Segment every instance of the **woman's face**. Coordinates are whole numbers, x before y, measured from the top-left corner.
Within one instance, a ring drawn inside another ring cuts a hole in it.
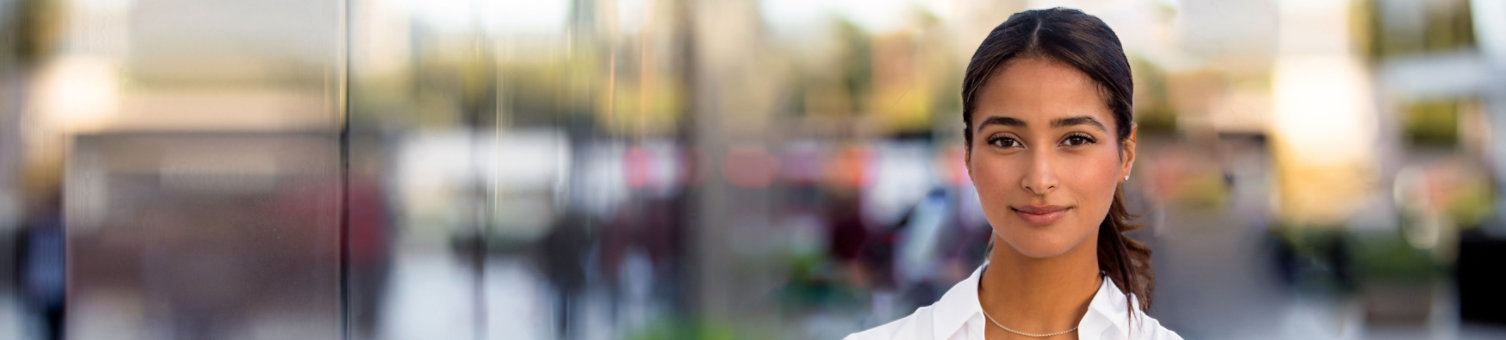
[[[1063,63],[1041,58],[1025,58],[1010,61],[978,90],[972,118],[973,139],[967,157],[968,168],[987,218],[996,236],[1020,254],[1032,258],[1047,258],[1063,254],[1083,244],[1094,246],[1098,227],[1107,215],[1118,183],[1129,173],[1134,155],[1134,133],[1121,145],[1117,141],[1115,121],[1096,84],[1084,73]]]

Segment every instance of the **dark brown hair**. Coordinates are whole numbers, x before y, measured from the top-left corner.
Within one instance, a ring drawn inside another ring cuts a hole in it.
[[[1130,67],[1119,40],[1113,30],[1098,18],[1075,9],[1051,8],[1017,13],[991,31],[978,48],[966,69],[962,86],[962,99],[965,142],[970,153],[972,144],[971,119],[978,90],[1009,61],[1021,58],[1046,58],[1069,65],[1089,76],[1098,86],[1102,97],[1111,111],[1116,125],[1117,140],[1122,147],[1132,130],[1133,117],[1131,111],[1133,88]],[[1140,227],[1129,223],[1132,218],[1124,206],[1121,185],[1115,192],[1108,214],[1100,226],[1097,243],[1097,255],[1100,271],[1110,278],[1128,299],[1138,299],[1140,310],[1149,310],[1154,279],[1150,263],[1150,248],[1123,233]]]

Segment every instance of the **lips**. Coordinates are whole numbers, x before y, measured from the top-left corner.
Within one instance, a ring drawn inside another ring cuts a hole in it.
[[[1050,205],[1046,206],[1028,205],[1030,206],[1011,206],[1010,209],[1028,223],[1038,226],[1046,226],[1054,223],[1065,216],[1065,212],[1071,209],[1071,207]]]

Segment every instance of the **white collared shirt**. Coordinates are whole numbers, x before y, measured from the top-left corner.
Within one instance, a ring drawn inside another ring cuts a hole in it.
[[[977,293],[980,273],[988,264],[984,264],[974,271],[971,275],[948,290],[935,304],[919,308],[913,313],[905,317],[871,329],[849,335],[843,340],[894,339],[934,339],[963,340],[984,339],[984,331],[989,322],[983,316]],[[1126,308],[1125,296],[1108,277],[1104,277],[1103,282],[1091,301],[1088,310],[1079,323],[1077,331],[1079,339],[1182,339],[1178,334],[1163,327],[1155,320],[1136,308],[1133,320],[1129,318],[1130,309]],[[1135,328],[1128,325],[1133,321]]]

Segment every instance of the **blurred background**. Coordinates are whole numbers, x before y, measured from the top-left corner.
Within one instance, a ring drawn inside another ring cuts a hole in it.
[[[1506,95],[1506,0],[1084,0],[1080,1],[522,0],[0,0],[0,339],[664,339],[832,339],[892,320],[930,303],[981,262],[989,231],[963,166],[959,88],[967,60],[987,32],[1018,10],[1068,5],[1099,16],[1118,32],[1134,69],[1140,156],[1126,195],[1145,228],[1132,234],[1153,247],[1157,287],[1151,315],[1189,339],[1437,339],[1506,337],[1506,291],[1496,289],[1506,252],[1506,137]]]

